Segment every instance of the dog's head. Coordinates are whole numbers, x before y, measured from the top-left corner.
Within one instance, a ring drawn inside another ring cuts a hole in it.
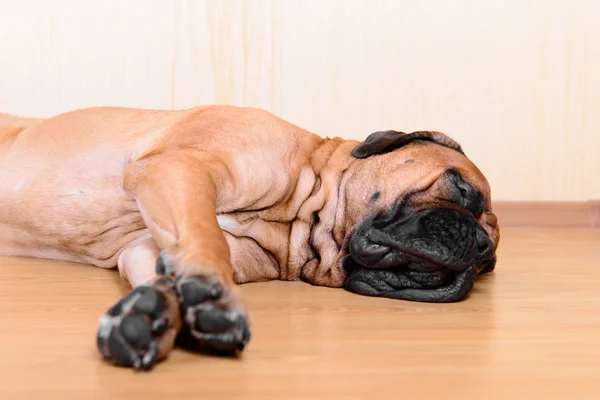
[[[341,183],[337,221],[343,221],[344,245],[343,267],[347,274],[344,286],[349,290],[362,294],[418,301],[448,302],[461,300],[469,293],[478,274],[491,271],[495,267],[499,233],[496,216],[492,213],[489,184],[483,174],[465,155],[460,145],[444,134],[437,132],[423,132],[405,133],[393,131],[384,131],[371,134],[364,142],[353,150],[352,156],[358,159],[350,167]]]

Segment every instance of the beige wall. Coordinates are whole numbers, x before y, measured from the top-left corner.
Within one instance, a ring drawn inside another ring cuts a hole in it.
[[[600,0],[474,0],[470,1],[346,0],[149,1],[145,0],[48,1],[0,0],[0,111],[33,116],[47,116],[74,108],[96,105],[113,105],[158,108],[179,108],[208,103],[228,103],[263,107],[321,135],[363,139],[371,131],[383,129],[411,130],[440,129],[459,140],[469,155],[490,179],[495,200],[600,200]]]

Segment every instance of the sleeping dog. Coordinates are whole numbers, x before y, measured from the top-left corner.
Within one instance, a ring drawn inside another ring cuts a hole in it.
[[[343,288],[359,294],[425,302],[452,302],[462,300],[470,291],[478,275],[494,269],[499,238],[497,219],[491,209],[489,184],[483,174],[465,155],[460,145],[443,133],[428,131],[413,132],[381,131],[369,135],[364,142],[320,137],[260,109],[226,106],[211,106],[175,111],[144,110],[106,107],[78,110],[47,119],[29,119],[0,114],[0,255],[35,257],[92,264],[104,268],[117,267],[122,277],[131,283],[133,290],[101,317],[96,341],[102,356],[117,365],[147,369],[166,357],[178,337],[184,336],[200,349],[237,354],[250,340],[250,318],[237,284],[277,279],[302,280],[314,285]]]

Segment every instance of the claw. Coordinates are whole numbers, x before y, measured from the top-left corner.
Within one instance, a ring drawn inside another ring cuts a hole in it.
[[[151,331],[153,334],[157,336],[161,335],[165,332],[168,327],[169,323],[167,319],[166,318],[162,318],[154,321],[151,326]]]
[[[142,356],[137,358],[135,364],[134,362],[133,368],[137,370],[144,370],[148,371],[152,369],[156,362],[158,356],[158,352],[155,344],[153,343],[150,349]]]

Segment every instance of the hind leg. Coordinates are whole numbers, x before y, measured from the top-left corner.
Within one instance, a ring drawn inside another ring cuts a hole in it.
[[[141,285],[150,283],[157,276],[155,267],[156,261],[160,253],[160,250],[155,241],[151,236],[149,236],[129,246],[120,255],[118,261],[118,267],[121,277],[130,283],[134,288]]]

